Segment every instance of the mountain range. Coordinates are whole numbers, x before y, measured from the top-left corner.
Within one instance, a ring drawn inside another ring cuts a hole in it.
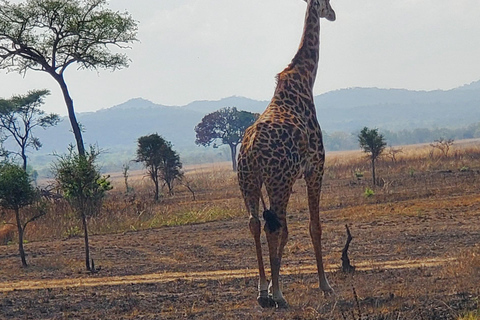
[[[415,91],[402,89],[350,88],[328,92],[315,97],[318,118],[323,131],[328,133],[337,132],[356,132],[365,126],[391,130],[440,127],[457,127],[480,122],[480,80],[451,90]],[[196,146],[194,128],[205,115],[224,107],[235,107],[240,110],[261,113],[269,102],[234,96],[215,101],[196,101],[184,106],[165,106],[140,98],[135,98],[113,107],[93,112],[76,114],[78,119],[84,129],[84,140],[86,144],[96,144],[108,154],[112,162],[134,158],[137,139],[143,135],[157,133],[170,141],[181,156],[191,158],[189,162],[201,159],[197,154],[206,153],[205,147]],[[44,144],[40,150],[30,154],[31,163],[35,165],[53,160],[51,153],[64,153],[70,143],[75,142],[66,116],[60,124],[47,130],[37,130],[36,135]]]

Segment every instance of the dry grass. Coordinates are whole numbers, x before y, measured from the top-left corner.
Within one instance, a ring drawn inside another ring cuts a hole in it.
[[[10,224],[0,225],[0,245],[5,245],[7,244],[14,239],[16,227],[14,225]]]
[[[342,208],[353,211],[360,218],[370,215],[367,206],[376,203],[385,203],[388,214],[388,203],[434,196],[461,194],[467,192],[474,192],[480,188],[480,182],[477,176],[480,169],[480,146],[469,142],[462,144],[457,144],[451,149],[448,157],[442,156],[428,145],[403,147],[402,152],[397,154],[395,162],[385,156],[377,165],[377,175],[381,184],[373,189],[371,184],[369,161],[361,151],[335,152],[328,154],[321,203],[323,210]],[[186,167],[185,181],[195,193],[195,201],[192,193],[182,184],[176,184],[174,197],[165,195],[157,204],[153,200],[153,184],[141,171],[130,172],[129,186],[134,190],[128,194],[125,193],[124,179],[121,173],[112,173],[111,178],[114,188],[109,194],[103,206],[101,214],[90,219],[90,230],[92,234],[122,233],[128,231],[204,222],[227,219],[247,215],[239,192],[235,173],[230,170],[230,163],[215,164]],[[59,239],[80,234],[82,224],[64,201],[58,201],[51,204],[49,215],[31,225],[26,229],[26,239],[33,241],[45,239]],[[296,185],[289,206],[291,212],[306,212],[308,208],[304,180],[299,180]],[[409,214],[422,215],[427,208],[409,210]],[[367,188],[372,188],[375,195],[369,197],[365,196]],[[7,215],[4,220],[11,222],[13,217]]]

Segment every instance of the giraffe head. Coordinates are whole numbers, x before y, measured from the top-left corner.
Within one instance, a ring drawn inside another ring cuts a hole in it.
[[[320,19],[321,18],[325,18],[330,21],[335,21],[336,17],[335,11],[334,11],[330,5],[330,0],[303,0],[308,3],[312,1],[312,5],[318,10]]]

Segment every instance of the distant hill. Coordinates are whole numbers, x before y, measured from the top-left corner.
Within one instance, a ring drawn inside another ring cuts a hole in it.
[[[357,131],[365,126],[391,130],[439,127],[458,127],[480,121],[480,80],[451,90],[415,91],[401,89],[351,88],[333,91],[315,97],[319,122],[323,130],[329,133],[339,131],[351,133]],[[237,107],[238,109],[262,113],[269,101],[260,101],[234,96],[215,101],[196,101],[184,106],[165,106],[140,98],[135,98],[113,107],[89,113],[80,113],[76,116],[85,129],[84,138],[86,144],[97,144],[103,149],[107,150],[111,158],[118,161],[133,158],[137,140],[140,136],[156,132],[173,143],[175,149],[184,155],[206,152],[205,148],[196,146],[194,128],[201,120],[204,115],[224,107]],[[46,156],[54,151],[64,153],[68,145],[74,141],[68,119],[64,118],[58,126],[47,130],[38,130],[37,135],[44,144],[41,150],[31,154],[32,164],[54,159]]]

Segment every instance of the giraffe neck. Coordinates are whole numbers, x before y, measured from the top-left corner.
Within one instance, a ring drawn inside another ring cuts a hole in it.
[[[315,9],[313,5],[314,1],[309,1],[306,13],[304,29],[300,45],[298,51],[285,71],[292,72],[299,72],[302,78],[307,77],[309,86],[313,91],[313,88],[317,72],[319,57],[320,33],[320,18],[318,14],[318,10]]]

